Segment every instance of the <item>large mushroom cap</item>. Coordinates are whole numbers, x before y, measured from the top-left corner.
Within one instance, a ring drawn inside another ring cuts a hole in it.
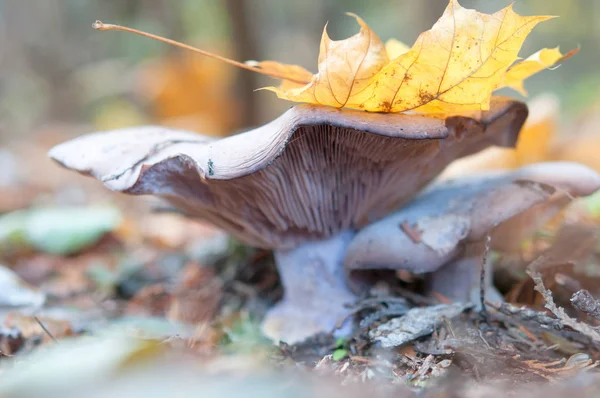
[[[358,233],[350,244],[346,253],[345,265],[348,271],[375,268],[405,269],[415,272],[431,272],[453,260],[459,253],[464,244],[480,241],[500,224],[541,204],[549,203],[553,206],[545,211],[558,209],[568,203],[561,198],[588,195],[600,189],[600,175],[587,167],[575,163],[563,162],[536,164],[512,171],[488,172],[463,178],[435,183],[400,210],[365,228]],[[403,225],[415,231],[417,239],[406,232]]]
[[[357,229],[378,219],[408,200],[420,189],[434,178],[453,160],[491,145],[512,146],[527,115],[525,104],[502,98],[494,98],[490,110],[476,118],[460,117],[439,118],[401,114],[374,114],[309,105],[296,106],[265,126],[234,136],[217,140],[196,134],[157,127],[144,127],[87,135],[57,146],[51,150],[50,156],[64,166],[95,177],[113,190],[131,194],[153,194],[167,199],[190,215],[204,218],[225,229],[247,243],[255,246],[280,249],[293,247],[304,241],[326,238],[348,229]]]

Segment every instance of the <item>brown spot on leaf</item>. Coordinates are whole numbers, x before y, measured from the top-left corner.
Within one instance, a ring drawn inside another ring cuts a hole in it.
[[[434,100],[435,98],[435,96],[428,92],[424,90],[420,90],[419,93],[420,103],[422,104],[426,104]]]

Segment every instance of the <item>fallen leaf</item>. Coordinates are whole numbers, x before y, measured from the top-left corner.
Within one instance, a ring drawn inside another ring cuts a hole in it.
[[[332,359],[335,361],[340,361],[346,357],[347,357],[348,353],[348,351],[347,350],[343,348],[339,348],[334,351],[332,355]]]
[[[557,135],[560,103],[557,97],[550,94],[538,96],[530,102],[530,116],[519,136],[515,150],[514,148],[509,150],[515,154],[516,167],[520,167],[526,165],[551,160],[550,145]]]
[[[404,54],[410,50],[410,46],[409,46],[402,42],[396,39],[389,39],[385,44],[386,51],[388,55],[389,59],[394,59]]]
[[[159,360],[164,349],[158,341],[135,339],[122,335],[106,337],[83,337],[78,339],[64,340],[57,344],[46,346],[44,350],[38,350],[24,357],[9,368],[4,369],[0,386],[0,396],[68,396],[74,384],[81,383],[86,386],[90,383],[106,382],[108,378],[116,374],[122,374],[128,370],[137,368]]]
[[[518,58],[518,53],[526,37],[538,23],[554,17],[548,16],[522,16],[514,12],[511,5],[493,14],[486,14],[464,8],[455,0],[450,0],[444,13],[431,29],[421,34],[413,46],[409,48],[394,39],[385,45],[360,17],[350,14],[360,26],[360,32],[346,39],[335,41],[330,39],[325,26],[321,39],[317,73],[313,75],[302,67],[270,61],[242,63],[202,50],[148,33],[125,27],[96,21],[94,28],[100,30],[117,30],[130,32],[172,44],[244,69],[282,80],[281,86],[262,88],[276,93],[279,98],[296,102],[304,102],[334,107],[361,109],[372,112],[401,112],[411,110],[424,113],[457,114],[489,109],[492,91],[507,85],[519,88],[526,77],[574,54],[576,50],[564,56],[556,57],[557,51],[546,49],[511,68],[512,72],[507,75],[509,69]]]
[[[307,85],[301,88],[269,87],[265,89],[275,92],[279,98],[297,102],[316,103],[340,108],[344,107],[362,109],[373,112],[400,112],[410,110],[428,113],[454,114],[467,111],[488,109],[492,92],[503,85],[518,86],[524,78],[548,66],[548,62],[563,57],[551,57],[556,54],[542,49],[543,65],[531,58],[524,65],[516,64],[509,75],[507,71],[514,62],[525,39],[535,25],[553,17],[547,16],[520,16],[509,6],[491,15],[463,8],[456,0],[451,0],[443,15],[430,30],[421,34],[411,49],[403,53],[403,48],[394,42],[388,47],[398,49],[390,51],[396,58],[390,59],[386,47],[368,26],[359,18],[354,16],[361,27],[359,33],[345,40],[331,41],[325,29],[321,42],[318,71]]]
[[[39,251],[53,254],[66,255],[75,253],[94,244],[107,233],[117,228],[121,221],[121,215],[117,209],[109,207],[67,208],[43,208],[18,211],[0,217],[0,249],[9,248],[14,245],[27,246]]]
[[[521,62],[516,64],[508,70],[502,82],[498,88],[509,87],[517,91],[523,95],[527,95],[527,93],[523,86],[523,82],[525,79],[566,59],[577,53],[580,49],[575,49],[564,55],[560,51],[558,47],[551,49],[547,49],[547,48],[540,50]]]
[[[353,105],[355,97],[364,92],[375,77],[390,61],[384,44],[360,17],[350,14],[356,19],[361,28],[358,34],[344,40],[334,41],[330,39],[325,28],[322,35],[318,65],[319,73],[311,77],[311,82],[304,87],[288,89],[284,86],[277,88],[271,87],[265,88],[275,92],[278,97],[296,102],[316,103],[340,108],[344,107],[359,108],[358,104]]]
[[[194,325],[212,321],[217,312],[221,297],[221,286],[215,283],[198,290],[192,290],[180,293],[174,296],[167,311],[166,316],[168,320]]]
[[[287,80],[283,80],[279,88],[284,91],[302,87],[306,84],[300,82],[310,81],[312,78],[312,73],[302,67],[297,65],[285,64],[274,61],[247,61],[246,64],[260,69],[265,72],[283,75],[290,78]]]

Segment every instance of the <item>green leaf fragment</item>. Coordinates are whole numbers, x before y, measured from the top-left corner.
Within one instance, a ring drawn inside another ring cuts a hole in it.
[[[117,209],[110,207],[66,207],[62,208],[40,208],[17,211],[0,217],[0,248],[12,245],[24,245],[39,251],[59,255],[67,255],[76,253],[95,244],[107,233],[116,229],[121,224],[121,215]]]
[[[344,348],[338,348],[333,352],[332,357],[334,361],[339,361],[343,359],[348,355],[348,351]]]

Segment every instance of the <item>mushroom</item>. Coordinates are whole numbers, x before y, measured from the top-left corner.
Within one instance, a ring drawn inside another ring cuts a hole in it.
[[[437,292],[454,301],[471,301],[477,305],[479,294],[479,273],[487,235],[491,239],[490,244],[494,249],[496,229],[506,236],[502,223],[509,222],[519,224],[517,218],[525,218],[537,227],[555,214],[575,196],[586,196],[600,189],[600,175],[583,165],[565,162],[535,164],[511,171],[495,171],[434,183],[400,210],[359,231],[348,247],[344,266],[352,279],[357,271],[368,269],[402,269],[417,273],[429,273],[427,288],[430,292]],[[487,279],[487,299],[495,301],[502,299]],[[511,230],[514,235],[522,237],[519,231]],[[533,232],[534,228],[527,225],[528,231]]]
[[[216,139],[192,133],[149,126],[87,135],[56,146],[49,155],[63,166],[97,178],[109,189],[135,195],[150,194],[164,198],[190,216],[208,220],[249,245],[272,249],[284,289],[284,298],[266,315],[262,330],[271,338],[293,343],[319,332],[330,332],[348,310],[344,305],[355,300],[344,279],[343,261],[347,247],[357,230],[379,219],[408,201],[456,158],[471,154],[491,145],[514,146],[519,131],[527,116],[527,107],[522,103],[499,97],[493,99],[490,109],[476,117],[457,116],[442,118],[410,114],[380,114],[310,105],[298,105],[264,126],[228,138]]]

